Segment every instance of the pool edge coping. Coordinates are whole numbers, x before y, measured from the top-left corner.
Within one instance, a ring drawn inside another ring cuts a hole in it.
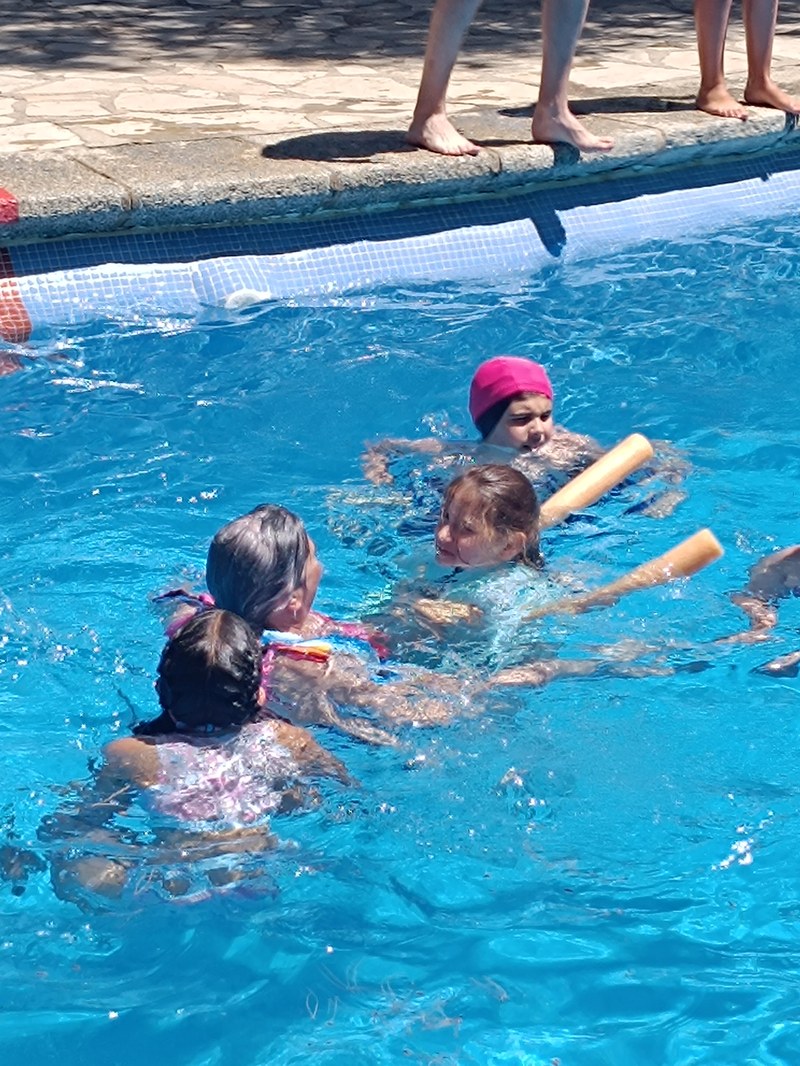
[[[5,200],[0,199],[0,247],[58,238],[86,237],[214,225],[304,221],[500,195],[565,184],[616,180],[639,173],[707,165],[719,161],[772,153],[800,145],[800,129],[794,116],[762,108],[745,124],[713,120],[697,112],[678,114],[666,125],[661,115],[657,126],[644,115],[613,120],[616,145],[613,152],[583,156],[568,146],[549,146],[520,142],[486,146],[477,156],[443,157],[421,150],[385,151],[376,132],[376,152],[346,155],[348,134],[340,134],[338,159],[301,159],[280,155],[265,147],[262,138],[245,134],[200,140],[134,144],[109,148],[71,149],[58,154],[17,153],[0,158]]]

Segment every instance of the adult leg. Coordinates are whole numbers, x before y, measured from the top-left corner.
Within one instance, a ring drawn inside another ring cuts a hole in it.
[[[714,116],[735,118],[747,120],[747,110],[731,96],[726,84],[724,73],[724,47],[732,0],[695,0],[694,12],[701,78],[701,82],[696,99],[697,108]]]
[[[743,12],[745,25],[748,63],[748,77],[744,95],[745,101],[750,104],[775,108],[795,114],[800,113],[800,100],[791,97],[777,86],[771,79],[771,65],[774,34],[777,20],[778,0],[744,0]]]
[[[606,151],[613,147],[613,139],[593,136],[568,109],[568,81],[575,50],[585,21],[589,0],[542,0],[542,71],[539,94],[532,122],[533,141],[545,143],[567,143],[582,151]]]
[[[458,133],[446,115],[446,95],[450,77],[466,32],[480,5],[481,0],[437,0],[432,13],[421,80],[412,121],[406,139],[412,144],[445,155],[476,155],[480,148]]]

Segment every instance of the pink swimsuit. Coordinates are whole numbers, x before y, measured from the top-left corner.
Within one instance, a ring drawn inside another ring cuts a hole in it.
[[[241,828],[263,822],[279,807],[284,788],[300,776],[297,763],[289,751],[275,740],[275,723],[267,720],[254,722],[243,727],[235,734],[221,740],[186,736],[174,739],[159,739],[156,743],[159,765],[159,780],[149,791],[156,811],[183,823],[192,823],[199,828]]]

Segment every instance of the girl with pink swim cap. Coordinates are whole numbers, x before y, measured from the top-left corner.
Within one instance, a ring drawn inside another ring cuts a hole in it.
[[[532,360],[504,354],[487,360],[478,367],[471,381],[468,404],[470,415],[482,438],[478,442],[446,441],[436,438],[417,440],[389,439],[369,445],[362,461],[365,476],[375,484],[391,484],[395,479],[389,468],[392,460],[404,454],[426,453],[438,457],[433,465],[448,468],[463,466],[465,462],[510,464],[522,471],[545,498],[602,456],[606,450],[590,436],[576,433],[553,422],[554,391],[545,367]],[[654,478],[675,485],[682,480],[688,469],[685,459],[666,442],[660,442],[661,455],[642,483]],[[670,514],[685,495],[681,490],[658,488],[652,496],[636,506],[636,510],[651,517],[662,518]]]
[[[604,453],[602,447],[590,437],[574,433],[553,422],[554,391],[544,366],[526,358],[504,355],[484,361],[474,374],[469,391],[469,413],[482,438],[477,442],[447,442],[434,438],[417,441],[390,439],[371,445],[364,456],[364,474],[376,484],[389,484],[393,479],[388,467],[392,457],[404,453],[425,453],[458,456],[469,454],[479,462],[512,462],[536,482],[555,470],[574,476]]]
[[[602,454],[602,448],[590,437],[574,433],[553,423],[553,388],[544,366],[524,358],[509,356],[498,356],[481,364],[472,379],[469,396],[469,411],[484,443],[495,447],[512,449],[525,454],[537,453],[539,457],[559,468],[587,465]]]

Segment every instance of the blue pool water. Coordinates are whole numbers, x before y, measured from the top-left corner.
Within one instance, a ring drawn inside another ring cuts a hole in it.
[[[800,272],[800,222],[787,219],[684,243],[659,244],[526,279],[372,293],[304,304],[271,304],[240,317],[201,323],[168,319],[43,337],[20,373],[0,379],[3,422],[0,781],[3,842],[46,850],[36,831],[108,741],[155,711],[152,679],[163,637],[148,597],[177,578],[200,579],[208,540],[223,522],[264,500],[283,502],[304,516],[327,569],[318,604],[346,618],[384,597],[406,551],[420,554],[421,541],[396,531],[408,505],[363,482],[358,461],[365,439],[466,430],[465,392],[474,364],[489,354],[512,352],[546,360],[554,380],[559,420],[610,445],[634,429],[674,443],[691,463],[685,503],[662,522],[628,512],[636,485],[545,537],[551,567],[606,581],[708,524],[727,548],[723,559],[691,582],[634,595],[612,609],[548,623],[541,636],[563,653],[630,638],[663,648],[675,675],[564,680],[540,692],[495,696],[482,716],[436,730],[408,732],[401,751],[371,749],[319,731],[361,785],[323,788],[320,807],[273,823],[284,845],[266,860],[259,892],[180,905],[144,889],[123,906],[84,910],[55,898],[46,871],[34,872],[21,896],[0,882],[1,1051],[3,1062],[138,1065],[147,1059],[198,1066],[316,1063],[593,1064],[797,1063],[800,895],[794,846],[799,834],[798,682],[750,673],[763,660],[799,645],[797,604],[785,603],[774,639],[757,646],[713,645],[742,624],[728,597],[760,554],[799,540],[796,288]]]

